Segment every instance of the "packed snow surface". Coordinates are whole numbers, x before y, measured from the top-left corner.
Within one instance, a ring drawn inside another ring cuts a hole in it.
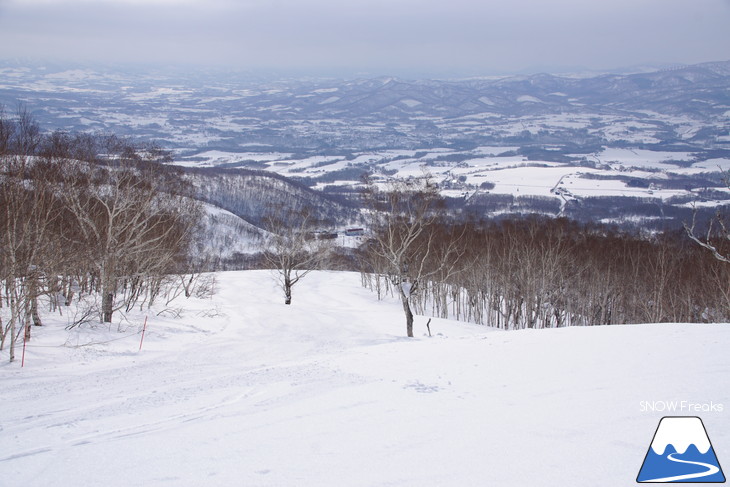
[[[407,340],[401,305],[394,299],[377,300],[352,273],[312,272],[294,288],[292,306],[286,306],[270,271],[219,273],[216,294],[208,299],[179,298],[166,306],[161,299],[155,310],[119,315],[113,325],[64,329],[73,312],[49,315],[28,344],[24,367],[7,361],[7,351],[0,353],[2,385],[0,427],[0,484],[10,486],[357,486],[609,486],[633,484],[661,416],[683,414],[645,407],[677,400],[715,406],[703,412],[685,411],[684,415],[701,416],[721,462],[730,463],[730,434],[727,415],[730,404],[730,325],[667,324],[505,332],[436,318],[430,324],[433,337],[426,335],[426,316],[416,316],[416,338]],[[144,314],[150,315],[143,346],[139,349]]]

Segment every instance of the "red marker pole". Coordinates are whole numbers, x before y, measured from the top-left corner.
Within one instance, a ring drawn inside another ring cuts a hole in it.
[[[139,351],[141,351],[144,338],[146,329],[147,321],[147,317],[146,315],[143,327],[143,329],[140,342]]]

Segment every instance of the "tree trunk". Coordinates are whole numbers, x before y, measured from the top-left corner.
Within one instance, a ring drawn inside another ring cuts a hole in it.
[[[68,308],[72,303],[74,295],[74,291],[69,284],[68,289],[68,290],[65,296],[64,305]]]
[[[401,298],[404,311],[406,317],[406,321],[407,337],[413,337],[413,322],[414,318],[410,307],[409,300],[408,296],[403,292],[401,292]]]
[[[116,282],[113,263],[109,261],[109,256],[102,263],[99,270],[99,283],[101,290],[102,301],[101,306],[101,317],[102,323],[111,323],[114,309],[114,299],[116,291]]]
[[[290,305],[292,300],[292,286],[291,281],[288,275],[286,275],[284,281],[285,305]]]
[[[15,350],[17,334],[17,328],[16,330],[17,323],[20,317],[20,313],[16,287],[15,277],[12,275],[9,281],[10,285],[8,291],[10,294],[10,316],[9,331],[10,335],[9,352],[9,361],[12,362],[15,360]]]
[[[42,326],[42,322],[38,310],[38,282],[35,273],[35,268],[32,275],[28,278],[27,283],[28,288],[26,302],[26,322],[31,320],[35,326]]]
[[[15,359],[15,351],[17,334],[16,333],[17,315],[11,311],[10,334],[9,362],[13,362]]]
[[[31,297],[30,309],[32,320],[34,326],[42,326],[42,321],[38,309],[38,297],[34,294],[32,298]]]
[[[105,289],[103,290],[102,303],[102,321],[105,323],[111,323],[112,321],[113,309],[114,293]]]

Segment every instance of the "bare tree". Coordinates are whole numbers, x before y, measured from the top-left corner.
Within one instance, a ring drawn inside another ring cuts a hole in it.
[[[707,250],[718,260],[725,263],[730,263],[730,226],[727,222],[725,216],[719,209],[716,213],[715,218],[710,221],[707,227],[707,231],[702,236],[697,226],[697,209],[695,206],[691,224],[684,222],[684,229],[690,239],[703,248]],[[723,181],[726,187],[730,190],[730,171],[723,176]]]
[[[317,223],[312,217],[311,212],[306,209],[293,212],[287,212],[280,208],[268,214],[265,220],[265,228],[269,233],[264,254],[267,263],[276,270],[279,284],[284,293],[285,304],[290,305],[292,301],[292,288],[303,278],[313,270],[320,269],[330,254],[332,247],[331,243],[326,234],[317,233]]]
[[[718,212],[715,217],[708,225],[707,231],[702,235],[698,232],[696,218],[697,214],[695,211],[691,224],[684,223],[685,230],[690,239],[703,248],[707,250],[718,260],[726,263],[730,263],[730,250],[727,249],[730,245],[730,229],[722,213]]]
[[[390,181],[382,190],[371,180],[366,180],[367,185],[363,195],[364,201],[369,210],[370,226],[372,237],[368,250],[375,268],[382,268],[393,285],[401,300],[406,320],[406,335],[413,338],[413,321],[412,300],[421,293],[426,283],[438,276],[442,279],[455,271],[461,252],[458,235],[445,235],[440,220],[444,201],[439,197],[438,189],[428,176],[418,179]]]
[[[10,316],[4,326],[0,326],[0,351],[4,348],[6,340],[10,338],[10,361],[14,359],[15,343],[20,333],[24,331],[26,339],[30,339],[30,324],[42,325],[38,310],[38,298],[43,292],[41,280],[60,255],[57,243],[52,237],[63,212],[53,184],[53,174],[57,169],[34,156],[38,129],[26,112],[20,112],[17,123],[3,118],[0,112],[0,131],[7,137],[0,146],[0,224],[0,281],[4,282],[9,306]]]
[[[176,172],[158,164],[166,159],[166,153],[151,145],[139,146],[112,136],[75,135],[58,132],[43,134],[29,113],[21,108],[15,118],[8,118],[0,105],[0,309],[5,305],[0,323],[0,351],[9,339],[11,362],[15,357],[16,340],[23,334],[29,339],[32,324],[41,325],[38,298],[49,295],[51,307],[57,305],[59,292],[64,292],[67,306],[74,292],[101,293],[102,309],[98,310],[103,321],[110,321],[115,310],[146,302],[150,305],[165,284],[164,275],[184,272],[191,235],[197,228],[201,212],[200,204],[189,196],[193,194]],[[121,289],[124,298],[115,299]],[[187,281],[186,290],[192,289],[192,283]]]
[[[106,142],[107,165],[68,161],[66,166],[76,166],[65,173],[70,175],[63,181],[63,194],[83,247],[87,253],[92,270],[98,277],[102,298],[101,320],[110,323],[114,311],[130,303],[115,302],[115,297],[123,280],[137,280],[149,276],[158,276],[171,271],[176,259],[183,255],[190,240],[190,235],[200,216],[200,208],[198,203],[167,186],[158,166],[140,161],[134,146],[114,140]]]

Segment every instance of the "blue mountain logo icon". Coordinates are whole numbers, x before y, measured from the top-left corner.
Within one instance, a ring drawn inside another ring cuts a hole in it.
[[[639,473],[636,480],[640,483],[724,483],[726,479],[701,419],[697,417],[664,417],[660,421]]]

